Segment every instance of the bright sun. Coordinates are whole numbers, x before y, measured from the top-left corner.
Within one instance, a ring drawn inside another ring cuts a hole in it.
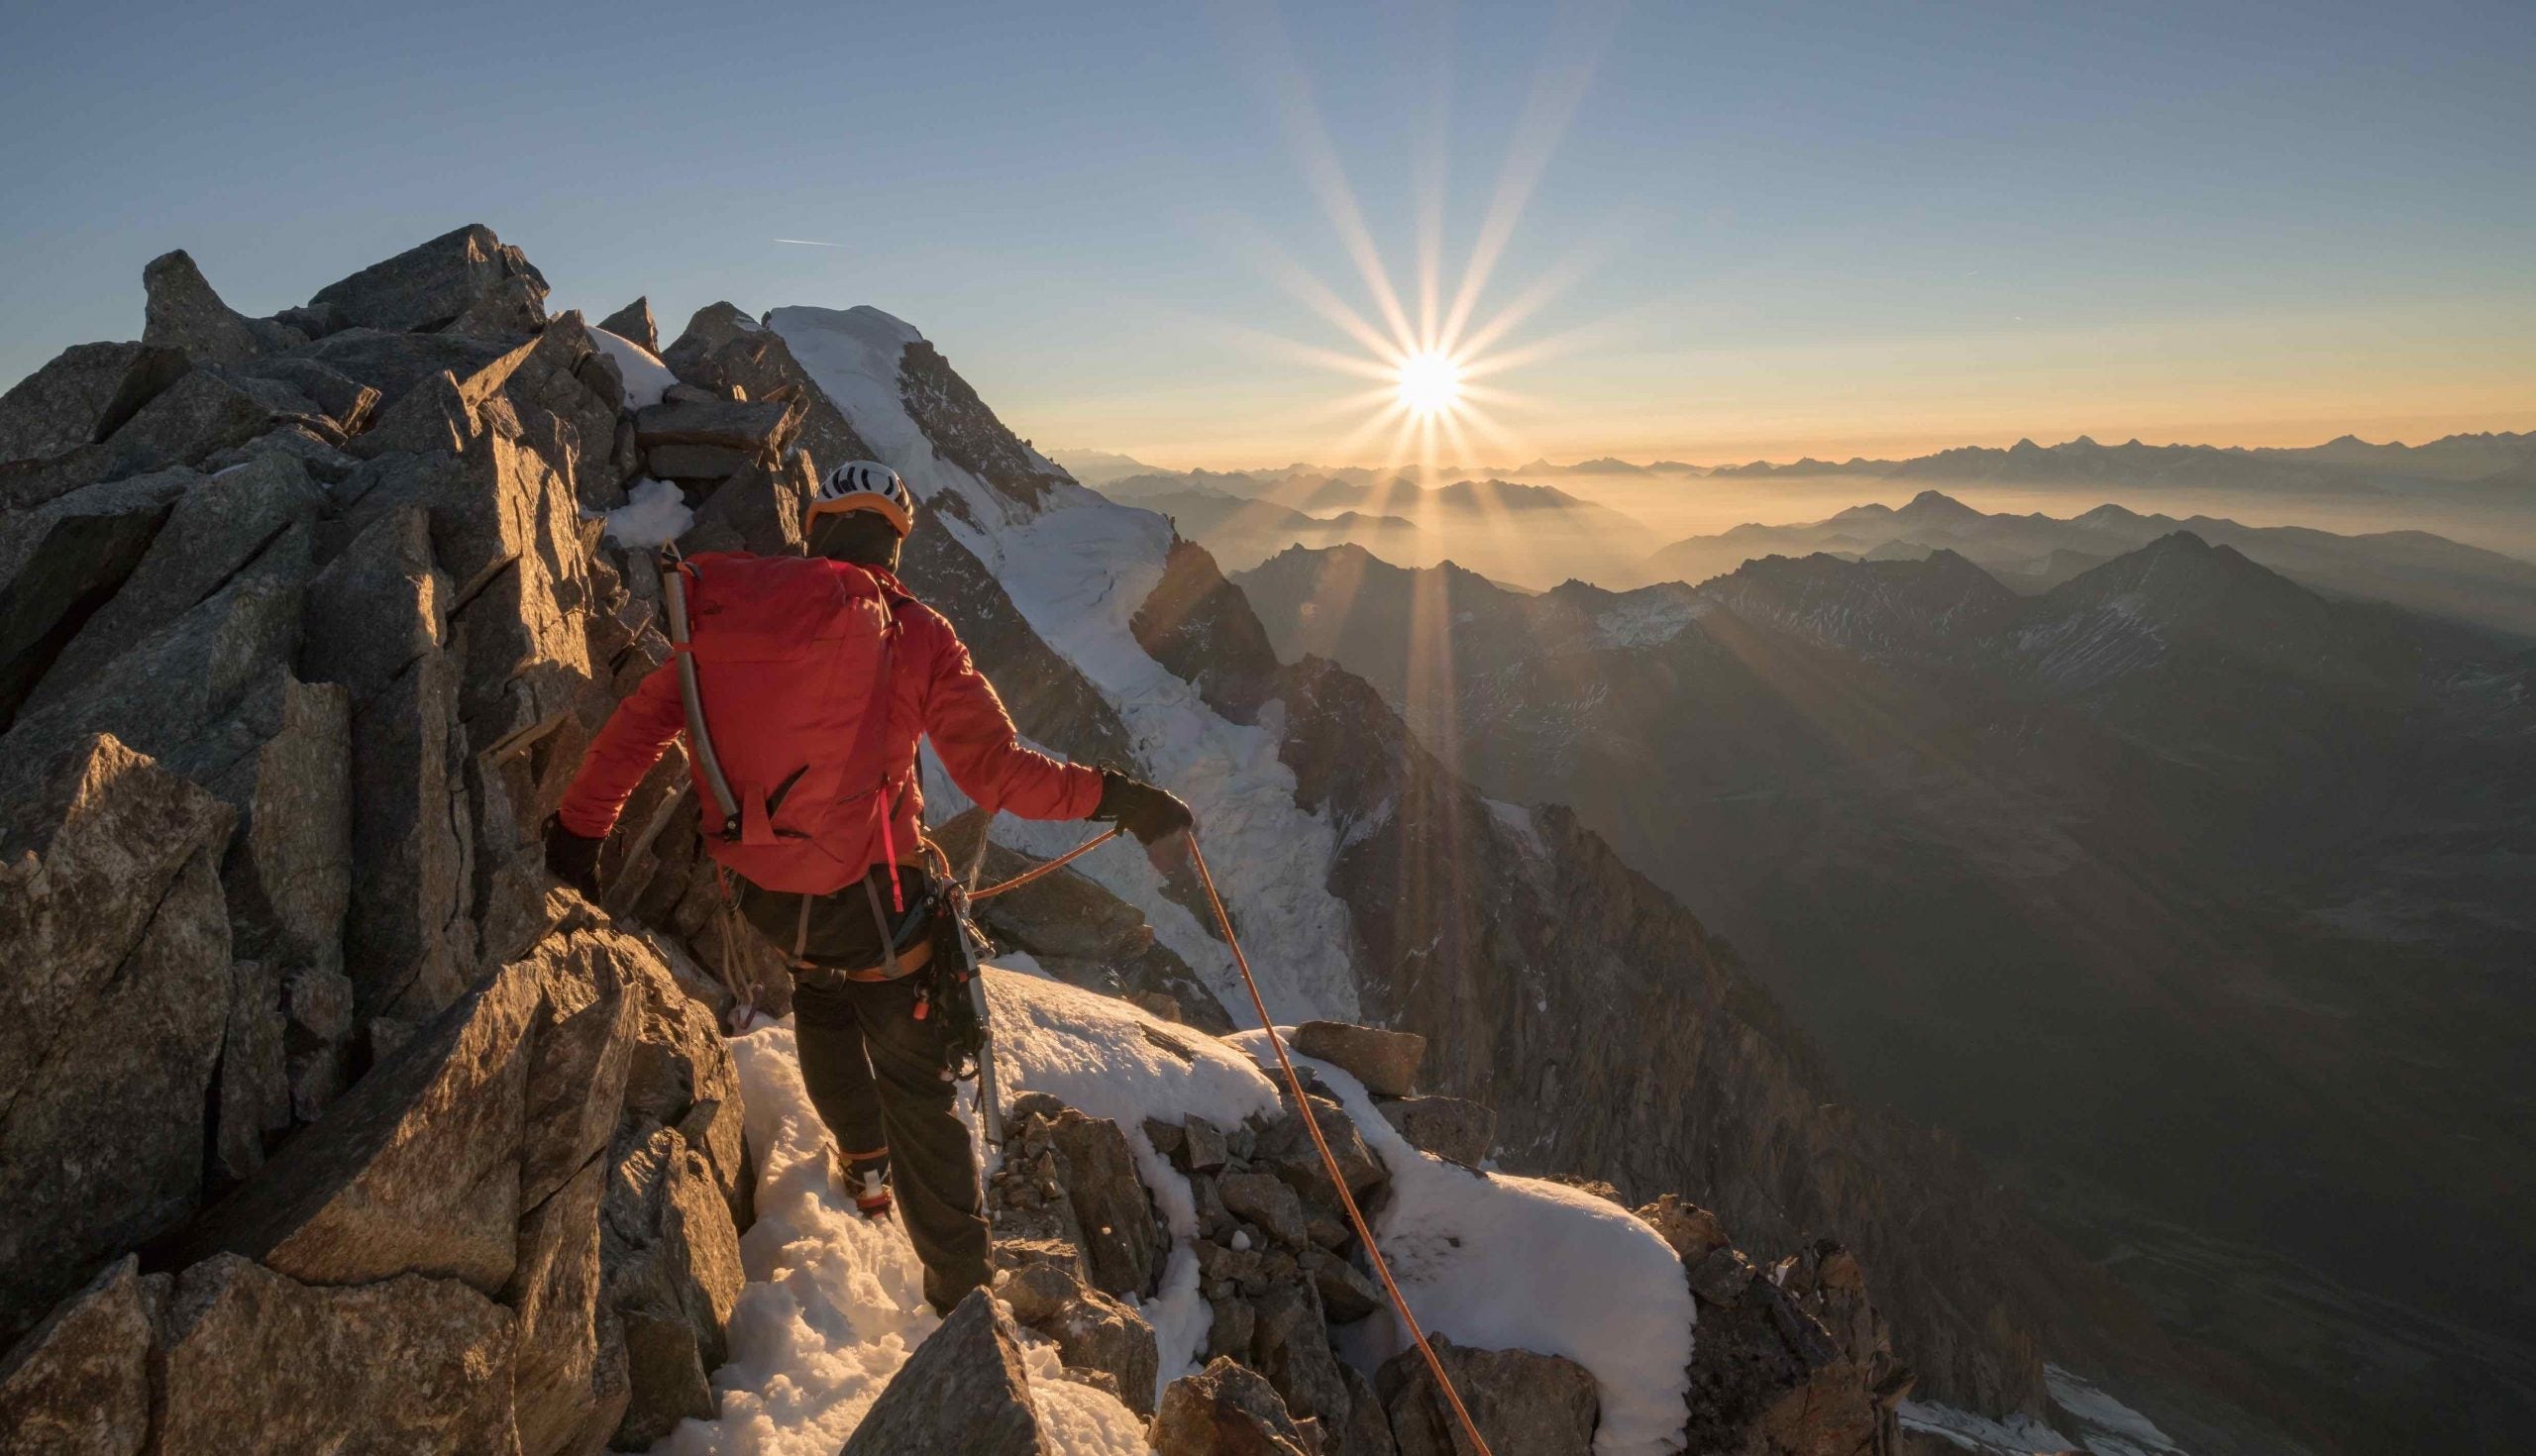
[[[1452,412],[1460,401],[1462,390],[1462,369],[1454,359],[1436,350],[1411,354],[1397,365],[1397,390],[1401,404],[1414,416],[1428,417]]]

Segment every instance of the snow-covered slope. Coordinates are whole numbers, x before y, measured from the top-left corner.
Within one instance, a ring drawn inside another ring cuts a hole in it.
[[[1674,1448],[1684,1417],[1693,1306],[1679,1260],[1651,1229],[1613,1204],[1559,1185],[1503,1177],[1481,1179],[1411,1148],[1375,1110],[1359,1083],[1336,1068],[1305,1059],[1340,1096],[1392,1178],[1393,1200],[1376,1219],[1376,1236],[1428,1328],[1469,1346],[1530,1349],[1573,1358],[1595,1376],[1602,1409],[1596,1456],[1650,1456]],[[658,1449],[672,1456],[828,1456],[844,1442],[914,1348],[940,1323],[923,1301],[920,1270],[900,1226],[862,1221],[830,1186],[827,1136],[802,1085],[789,1024],[765,1025],[734,1041],[758,1171],[757,1221],[741,1242],[748,1283],[730,1323],[730,1362],[714,1375],[720,1417],[686,1423]],[[1226,1127],[1279,1108],[1275,1087],[1241,1049],[1261,1044],[1255,1031],[1229,1044],[1192,1035],[1118,1001],[1025,973],[994,968],[987,977],[1008,1096],[1039,1091],[1120,1125],[1174,1240],[1159,1294],[1142,1304],[1162,1351],[1159,1387],[1196,1369],[1212,1313],[1198,1289],[1191,1188],[1144,1136],[1143,1120],[1200,1115]],[[1061,1379],[1054,1351],[1026,1334],[1035,1395],[1062,1456],[1144,1452],[1141,1422],[1111,1396]],[[1357,1325],[1342,1354],[1368,1374],[1405,1344],[1387,1311]]]
[[[1340,846],[1326,816],[1298,809],[1294,774],[1279,762],[1275,724],[1237,725],[1215,712],[1192,684],[1167,671],[1136,643],[1128,623],[1162,576],[1173,529],[1162,515],[1112,504],[1031,451],[1027,463],[1040,470],[1024,489],[997,485],[939,451],[907,408],[901,363],[922,335],[880,310],[792,307],[774,310],[768,321],[870,447],[904,477],[924,507],[988,567],[1029,624],[1099,689],[1130,732],[1142,771],[1190,800],[1275,1014],[1352,1018],[1358,1007],[1346,907],[1324,887]],[[1237,1016],[1245,1013],[1227,953],[1165,888],[1161,876],[1132,853],[1110,852],[1079,862],[1085,872],[1143,911],[1165,943],[1191,965]],[[1077,842],[1078,826],[1004,825],[997,834],[1019,848],[1046,854]],[[956,794],[942,795],[945,811],[960,804]]]

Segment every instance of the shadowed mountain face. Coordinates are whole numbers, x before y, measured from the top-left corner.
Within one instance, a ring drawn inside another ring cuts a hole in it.
[[[1356,551],[1290,552],[1239,577],[1283,655],[1325,654],[1375,681],[1426,741],[1491,794],[1566,804],[1731,940],[1862,1093],[1962,1134],[2006,1165],[2181,1334],[2233,1350],[2385,1448],[2420,1449],[2422,1410],[2441,1409],[2452,1448],[2481,1449],[2536,1405],[2536,1349],[2493,1333],[2529,1328],[2536,1292],[2522,1233],[2536,1204],[2535,1081],[2522,1050],[2536,1019],[2536,914],[2524,887],[2536,841],[2536,704],[2530,661],[2476,635],[2378,606],[2326,599],[2225,548],[2177,532],[2025,598],[1952,551],[1914,561],[1759,560],[1707,584],[1612,592],[1577,583],[1526,597],[1456,569],[1405,572]],[[1978,516],[1939,497],[1922,518]],[[2262,1298],[2212,1298],[2231,1279]]]
[[[1619,581],[1703,580],[1763,557],[1821,552],[1851,558],[1916,560],[1942,548],[1959,553],[2022,592],[2044,591],[2125,553],[2181,530],[2246,558],[2326,595],[2387,601],[2423,613],[2536,639],[2536,564],[2416,530],[2345,535],[2298,527],[2253,527],[2204,515],[2182,519],[2106,504],[2070,518],[1982,512],[1934,489],[1899,507],[1857,505],[1819,522],[1782,526],[1747,525],[1667,545]]]

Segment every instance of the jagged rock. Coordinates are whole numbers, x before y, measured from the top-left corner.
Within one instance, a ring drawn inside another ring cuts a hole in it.
[[[716,370],[707,363],[711,356],[734,342],[770,334],[757,320],[726,300],[705,306],[692,314],[685,331],[660,356],[683,382],[711,389],[722,397],[729,397]]]
[[[291,1143],[288,1157],[270,1162],[187,1229],[182,1252],[197,1259],[221,1251],[244,1254],[278,1272],[309,1283],[354,1285],[412,1272],[456,1279],[488,1294],[499,1292],[513,1272],[520,1184],[519,1151],[529,1029],[543,999],[538,976],[525,966],[512,967],[421,1028]]]
[[[607,1146],[619,1120],[627,1082],[643,1022],[644,979],[633,963],[654,958],[648,946],[610,926],[562,932],[541,942],[522,965],[538,980],[543,1000],[534,1025],[525,1085],[521,1157],[521,1201],[535,1207]]]
[[[413,334],[362,328],[333,333],[292,351],[290,357],[317,363],[380,393],[379,409],[393,404],[412,390],[444,374],[459,378],[470,377],[508,353],[510,346],[501,342],[451,334]]]
[[[1143,1416],[1153,1416],[1159,1358],[1154,1330],[1138,1311],[1088,1287],[1053,1263],[1033,1263],[1016,1268],[995,1291],[1011,1306],[1015,1320],[1055,1341],[1065,1366],[1108,1375],[1120,1401]]]
[[[1227,1292],[1223,1299],[1211,1299],[1211,1321],[1206,1352],[1210,1358],[1228,1357],[1237,1360],[1247,1360],[1256,1334],[1256,1311],[1246,1302]]]
[[[1386,1295],[1372,1277],[1357,1269],[1350,1261],[1320,1247],[1309,1247],[1301,1255],[1301,1263],[1309,1273],[1330,1320],[1342,1324],[1365,1316],[1384,1306]]]
[[[246,466],[203,481],[177,496],[161,528],[125,582],[64,647],[26,705],[31,710],[78,689],[114,659],[226,584],[293,525],[314,520],[324,504],[324,495],[294,461],[276,459]]]
[[[308,623],[299,658],[300,671],[312,680],[341,683],[351,689],[357,702],[366,701],[446,640],[447,583],[432,560],[427,511],[409,503],[376,513],[310,583],[307,595]]]
[[[67,349],[0,396],[0,461],[35,460],[102,442],[191,366],[183,352],[143,342],[81,344]]]
[[[30,776],[66,757],[91,735],[108,731],[131,747],[201,782],[216,780],[277,730],[287,665],[297,633],[301,585],[307,577],[307,532],[298,526],[287,530],[220,590],[169,622],[91,677],[83,690],[24,712],[0,739],[0,798],[25,784]]]
[[[489,325],[517,325],[510,332],[528,333],[543,325],[542,301],[548,289],[543,277],[516,248],[502,245],[492,232],[481,225],[469,225],[431,240],[320,289],[308,302],[342,326],[410,332],[474,332]],[[492,315],[469,312],[489,299],[496,301]],[[470,321],[469,331],[452,330],[463,318]]]
[[[1309,1241],[1302,1202],[1295,1191],[1275,1176],[1259,1173],[1228,1174],[1217,1180],[1217,1191],[1228,1212],[1261,1226],[1277,1243],[1299,1248]]]
[[[1350,1411],[1348,1391],[1328,1342],[1325,1313],[1316,1290],[1309,1284],[1299,1281],[1274,1285],[1252,1302],[1258,1316],[1252,1346],[1256,1366],[1265,1374],[1297,1417],[1317,1416],[1333,1427],[1343,1427]]]
[[[231,967],[231,994],[218,1063],[218,1103],[214,1131],[214,1172],[221,1184],[243,1179],[263,1165],[267,1142],[291,1127],[292,1103],[283,1047],[284,1021],[280,981],[266,964],[254,960],[238,960]]]
[[[152,1400],[148,1362],[158,1310],[165,1296],[166,1277],[141,1278],[136,1258],[128,1256],[110,1265],[83,1289],[68,1298],[0,1359],[0,1456],[140,1456],[149,1434]]]
[[[1152,1292],[1169,1248],[1134,1168],[1133,1156],[1122,1130],[1113,1121],[1089,1117],[1074,1108],[1063,1108],[1047,1118],[1046,1132],[1064,1167],[1064,1189],[1082,1232],[1090,1284],[1108,1295],[1144,1297]],[[1016,1099],[1016,1112],[1021,1111],[1025,1099]]]
[[[1685,1267],[1687,1283],[1695,1298],[1708,1304],[1721,1305],[1734,1303],[1759,1275],[1759,1271],[1740,1252],[1728,1246],[1714,1250],[1697,1265]]]
[[[744,401],[724,399],[708,403],[667,402],[635,412],[638,444],[648,452],[667,446],[703,446],[728,451],[744,458],[768,463],[781,457],[800,426],[807,407],[797,399],[779,401]]]
[[[795,454],[773,471],[752,461],[717,488],[696,508],[694,524],[680,541],[681,549],[691,554],[707,551],[742,550],[761,555],[798,555],[804,546],[800,514],[817,487],[806,457]]]
[[[596,327],[628,340],[657,355],[660,351],[656,321],[646,296],[639,296],[632,302],[603,319]]]
[[[269,352],[307,342],[299,332],[269,320],[251,319],[227,307],[187,253],[179,249],[155,259],[144,267],[146,298],[144,344],[179,350],[196,364],[239,365]]]
[[[382,390],[360,381],[320,360],[302,357],[277,357],[258,360],[247,372],[285,383],[313,402],[347,435],[359,434],[384,400]]]
[[[26,511],[0,516],[0,726],[13,717],[56,655],[92,613],[105,604],[143,559],[177,498],[201,477],[182,469],[86,486]]]
[[[353,991],[351,982],[342,972],[315,965],[295,969],[284,978],[284,1059],[293,1118],[299,1122],[314,1121],[344,1089],[349,1069],[350,1041],[353,1029]]]
[[[12,949],[0,966],[0,1339],[24,1329],[96,1263],[162,1233],[191,1212],[200,1194],[208,1094],[230,1001],[228,922],[216,870],[232,817],[217,801],[108,737],[90,739],[11,812],[0,867],[0,941]]]
[[[1306,1021],[1296,1027],[1291,1043],[1298,1054],[1329,1063],[1356,1077],[1375,1095],[1405,1096],[1411,1093],[1426,1051],[1426,1038],[1422,1035],[1332,1021]]]
[[[1212,1172],[1223,1168],[1230,1154],[1224,1132],[1210,1120],[1193,1114],[1184,1119],[1186,1143],[1184,1172]]]
[[[521,1219],[515,1269],[501,1299],[517,1315],[517,1333],[511,1383],[522,1455],[591,1449],[614,1432],[622,1418],[629,1392],[603,1369],[600,1321],[600,1202],[606,1186],[607,1160],[595,1153]]]
[[[692,481],[725,479],[738,473],[754,462],[755,456],[719,446],[680,444],[661,444],[644,453],[647,472],[655,478]]]
[[[1413,1096],[1376,1102],[1377,1110],[1414,1148],[1475,1170],[1486,1159],[1494,1137],[1495,1110],[1476,1101],[1446,1096]]]
[[[102,462],[118,472],[127,474],[198,463],[215,451],[242,444],[265,432],[275,419],[277,402],[287,411],[292,401],[278,385],[260,390],[257,381],[240,379],[216,368],[194,367],[160,391],[105,441]],[[295,402],[312,409],[306,400]]]
[[[340,686],[303,684],[285,675],[270,737],[208,785],[243,812],[239,837],[223,873],[241,954],[255,954],[285,964],[340,968],[342,927],[349,899],[353,809],[350,765],[349,695]]]
[[[469,810],[455,765],[466,743],[457,721],[458,664],[436,648],[389,680],[354,717],[353,749],[355,872],[344,946],[354,987],[356,1019],[367,1022],[388,1007],[425,1015],[454,1000],[466,985],[474,958],[474,928],[467,918],[470,866]]]
[[[258,436],[244,444],[219,450],[205,457],[200,468],[207,473],[218,473],[236,466],[248,465],[268,459],[286,459],[297,463],[312,478],[328,482],[343,481],[361,463],[305,423],[290,423]]]
[[[1343,1220],[1342,1208],[1310,1130],[1292,1107],[1292,1092],[1284,1094],[1289,1109],[1260,1133],[1251,1163],[1274,1173],[1304,1196],[1308,1219],[1317,1212]],[[1362,1204],[1388,1182],[1388,1173],[1366,1145],[1348,1113],[1335,1101],[1316,1093],[1308,1096],[1311,1111],[1351,1195]]]
[[[1572,1360],[1519,1349],[1485,1350],[1456,1346],[1442,1336],[1430,1335],[1430,1344],[1491,1450],[1542,1456],[1590,1456],[1599,1415],[1599,1398],[1593,1374]],[[1450,1407],[1434,1388],[1433,1375],[1414,1347],[1385,1362],[1375,1381],[1389,1411],[1399,1456],[1465,1456],[1469,1448]],[[1712,1449],[1693,1442],[1692,1451]]]
[[[1729,1247],[1732,1241],[1715,1214],[1670,1193],[1636,1210],[1637,1217],[1650,1225],[1674,1250],[1687,1270],[1699,1267],[1718,1249]]]
[[[711,1417],[714,1407],[707,1377],[725,1358],[728,1319],[743,1284],[736,1230],[705,1158],[672,1128],[657,1128],[646,1137],[618,1138],[601,1206],[602,1297],[623,1323],[632,1398],[612,1439],[618,1447],[646,1447],[687,1416]]]
[[[1774,1279],[1745,1278],[1733,1296],[1721,1300],[1702,1294],[1690,1376],[1688,1435],[1692,1449],[1726,1452],[1739,1456],[1847,1456],[1883,1449],[1891,1435],[1890,1402],[1881,1400],[1860,1368],[1847,1358],[1828,1330],[1808,1314]],[[1735,1252],[1721,1248],[1708,1263]],[[1909,1388],[1905,1380],[1891,1400]]]
[[[1156,1152],[1186,1172],[1186,1133],[1184,1124],[1177,1122],[1167,1122],[1157,1118],[1145,1118],[1142,1125],[1144,1133]]]
[[[1164,1392],[1147,1437],[1160,1456],[1316,1456],[1316,1451],[1276,1392],[1263,1377],[1228,1358],[1216,1357],[1200,1374],[1175,1380]]]
[[[167,1456],[232,1456],[246,1432],[258,1448],[278,1451],[508,1451],[513,1449],[511,1384],[515,1321],[510,1311],[461,1283],[411,1274],[356,1288],[318,1288],[299,1283],[235,1255],[219,1255],[184,1271],[166,1304],[159,1414],[153,1451]]]
[[[958,1452],[965,1456],[1051,1456],[1055,1447],[1041,1428],[1013,1327],[999,1301],[987,1291],[973,1291],[908,1358],[845,1444],[838,1456],[893,1456],[920,1452]]]
[[[1335,1456],[1399,1456],[1399,1448],[1382,1402],[1371,1381],[1351,1366],[1341,1363],[1340,1374],[1349,1394],[1350,1405],[1348,1418],[1339,1428],[1338,1438],[1331,1448]]]

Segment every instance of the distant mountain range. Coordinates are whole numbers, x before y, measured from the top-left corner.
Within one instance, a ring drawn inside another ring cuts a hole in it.
[[[2418,446],[2371,443],[2349,434],[2313,447],[2261,448],[2145,444],[2137,439],[2107,447],[2084,435],[2049,448],[2024,439],[2009,448],[1961,447],[1906,459],[1798,460],[1705,467],[1664,459],[1641,465],[1607,456],[1562,466],[1541,457],[1517,467],[1462,465],[1439,468],[1443,475],[1518,476],[1690,474],[1737,478],[1840,475],[2041,485],[2116,482],[2143,487],[2173,486],[2232,489],[2373,491],[2403,482],[2528,484],[2536,468],[2536,432],[2489,432],[2443,437]],[[1096,488],[1128,474],[1169,473],[1119,455],[1089,450],[1056,453],[1058,462]],[[1270,480],[1303,474],[1366,481],[1394,469],[1297,464],[1243,473]]]
[[[1902,560],[1765,556],[1701,584],[1514,593],[1457,567],[1403,571],[1356,549],[1287,552],[1237,578],[1283,656],[1323,655],[1375,682],[1423,738],[1490,793],[1519,803],[1565,802],[1734,942],[1865,1096],[1964,1132],[2166,1317],[2307,1400],[2360,1449],[2420,1449],[2433,1419],[2440,1449],[2503,1450],[2510,1438],[2477,1422],[2536,1396],[2536,1282],[2520,1221],[2536,1184],[2536,997],[2525,973],[2536,960],[2536,656],[2394,608],[2321,596],[2228,545],[2175,529],[2024,596],[1953,549]],[[1888,515],[1971,529],[1979,514],[1937,496]],[[2268,1242],[2306,1267],[2292,1278],[2240,1251]]]
[[[1206,546],[1228,570],[1247,568],[1292,545],[1357,545],[1412,564],[1461,557],[1508,575],[1553,581],[1567,574],[1626,572],[1634,568],[1647,532],[1635,518],[1552,486],[1486,478],[1428,487],[1396,473],[1276,473],[1193,471],[1147,472],[1114,478],[1100,488],[1110,499],[1169,514],[1186,537]]]
[[[1940,548],[1958,552],[2022,592],[2046,591],[2111,559],[2180,530],[2215,545],[2225,545],[2300,583],[2333,595],[2380,599],[2425,613],[2536,639],[2536,565],[2417,530],[2347,536],[2299,527],[2249,527],[2224,518],[2145,514],[2109,503],[2067,519],[2034,514],[1986,513],[1932,489],[1897,508],[1865,503],[1817,522],[1784,526],[1744,525],[1717,535],[1689,538],[1658,550],[1633,574],[1605,578],[1610,585],[1675,579],[1697,582],[1726,573],[1760,557],[1816,553],[1872,560],[1917,560]]]

